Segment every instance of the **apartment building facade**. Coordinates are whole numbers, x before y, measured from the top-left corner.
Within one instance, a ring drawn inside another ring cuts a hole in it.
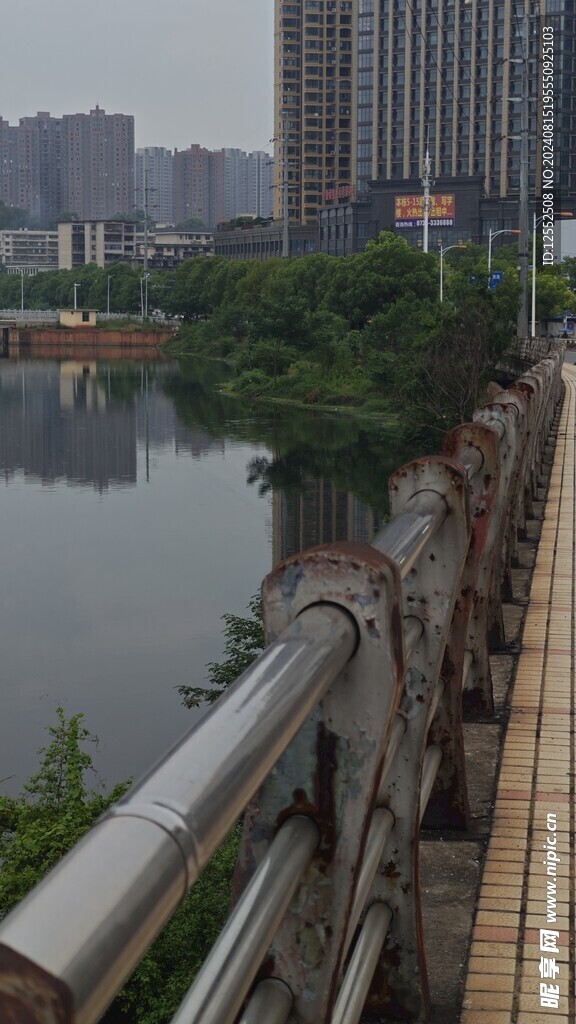
[[[58,269],[72,269],[94,262],[100,268],[118,261],[134,261],[137,257],[137,248],[136,227],[134,223],[119,221],[97,221],[81,221],[61,222],[58,226]]]
[[[77,114],[54,117],[47,112],[39,112],[35,116],[22,118],[16,127],[0,118],[0,200],[9,205],[16,206],[45,221],[55,219],[64,212],[72,212],[82,219],[106,218],[131,211],[134,206],[134,119],[131,115],[109,114],[97,106],[88,114]]]
[[[420,0],[357,0],[356,172],[358,185],[357,196],[347,211],[324,209],[320,217],[321,249],[334,254],[355,251],[382,229],[395,230],[416,245],[422,239],[421,181],[426,153],[430,154],[433,202],[429,239],[430,248],[465,241],[487,241],[489,231],[517,229],[520,179],[522,76],[527,68],[529,99],[528,149],[528,184],[532,210],[538,212],[542,186],[542,25],[554,27],[554,90],[555,210],[572,210],[576,202],[576,44],[573,5],[567,0],[544,0],[540,6],[525,0],[438,0],[432,5]]]
[[[287,194],[287,212],[290,223],[317,223],[318,211],[327,204],[336,205],[350,201],[356,190],[356,81],[358,0],[275,0],[275,201],[275,219],[283,219],[285,190]]]
[[[145,147],[136,150],[135,159],[135,204],[137,209],[147,211],[150,220],[160,223],[172,223],[174,214],[173,178],[174,172],[174,157],[172,152],[162,147]]]
[[[8,273],[15,273],[34,274],[40,271],[58,270],[58,231],[52,231],[21,229],[5,229],[0,231],[0,263]]]
[[[174,222],[178,224],[192,218],[199,218],[211,232],[218,224],[244,214],[263,217],[270,217],[272,206],[272,163],[270,155],[262,151],[247,153],[239,149],[228,148],[212,151],[195,144],[182,151],[176,150],[174,156]]]

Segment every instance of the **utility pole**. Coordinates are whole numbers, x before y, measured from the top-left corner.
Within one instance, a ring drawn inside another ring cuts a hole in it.
[[[519,236],[519,265],[520,305],[517,322],[517,333],[520,338],[526,338],[528,334],[528,260],[529,238],[529,198],[528,194],[529,180],[529,25],[527,13],[522,14],[522,83],[521,106],[520,155]]]
[[[431,176],[431,163],[429,154],[428,135],[427,133],[426,153],[424,163],[423,176],[421,180],[424,189],[423,210],[424,215],[423,234],[423,252],[428,253],[429,249],[428,234],[431,198],[430,195],[430,188],[433,183]]]

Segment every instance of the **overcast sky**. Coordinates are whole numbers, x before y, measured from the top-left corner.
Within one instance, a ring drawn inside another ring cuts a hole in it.
[[[269,141],[273,132],[273,0],[61,0],[0,0],[0,12],[2,87],[0,91],[0,115],[11,123],[45,110],[57,117],[65,113],[87,112],[97,104],[109,113],[134,114],[137,147],[154,145],[182,149],[196,142],[209,148],[238,147],[246,150],[271,149]]]

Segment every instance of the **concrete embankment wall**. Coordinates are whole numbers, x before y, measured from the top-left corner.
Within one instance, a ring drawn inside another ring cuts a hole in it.
[[[83,357],[91,356],[96,359],[115,359],[119,358],[134,359],[161,356],[161,346],[174,335],[171,329],[148,331],[134,331],[108,330],[96,328],[85,329],[17,328],[12,327],[9,331],[5,346],[5,355],[56,359],[73,358],[81,353]]]
[[[167,341],[172,335],[172,330],[138,331],[109,330],[98,328],[59,329],[41,328],[15,329],[18,336],[17,340],[20,344],[29,345],[36,347],[43,346],[79,345],[92,347],[107,346],[120,347],[157,348]]]

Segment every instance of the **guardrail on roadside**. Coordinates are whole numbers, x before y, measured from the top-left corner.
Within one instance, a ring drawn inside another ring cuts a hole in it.
[[[389,480],[393,517],[370,545],[337,543],[298,554],[281,564],[263,583],[263,604],[267,649],[189,734],[89,832],[36,889],[0,924],[0,1018],[19,1024],[94,1024],[243,812],[244,828],[236,876],[237,901],[226,926],[174,1019],[174,1024],[357,1023],[365,1007],[377,1015],[424,1021],[429,1011],[418,880],[419,825],[466,828],[469,816],[462,735],[462,697],[485,712],[493,708],[488,643],[503,639],[502,602],[538,481],[544,448],[561,396],[562,347],[446,437],[443,456],[420,458],[395,472]]]

